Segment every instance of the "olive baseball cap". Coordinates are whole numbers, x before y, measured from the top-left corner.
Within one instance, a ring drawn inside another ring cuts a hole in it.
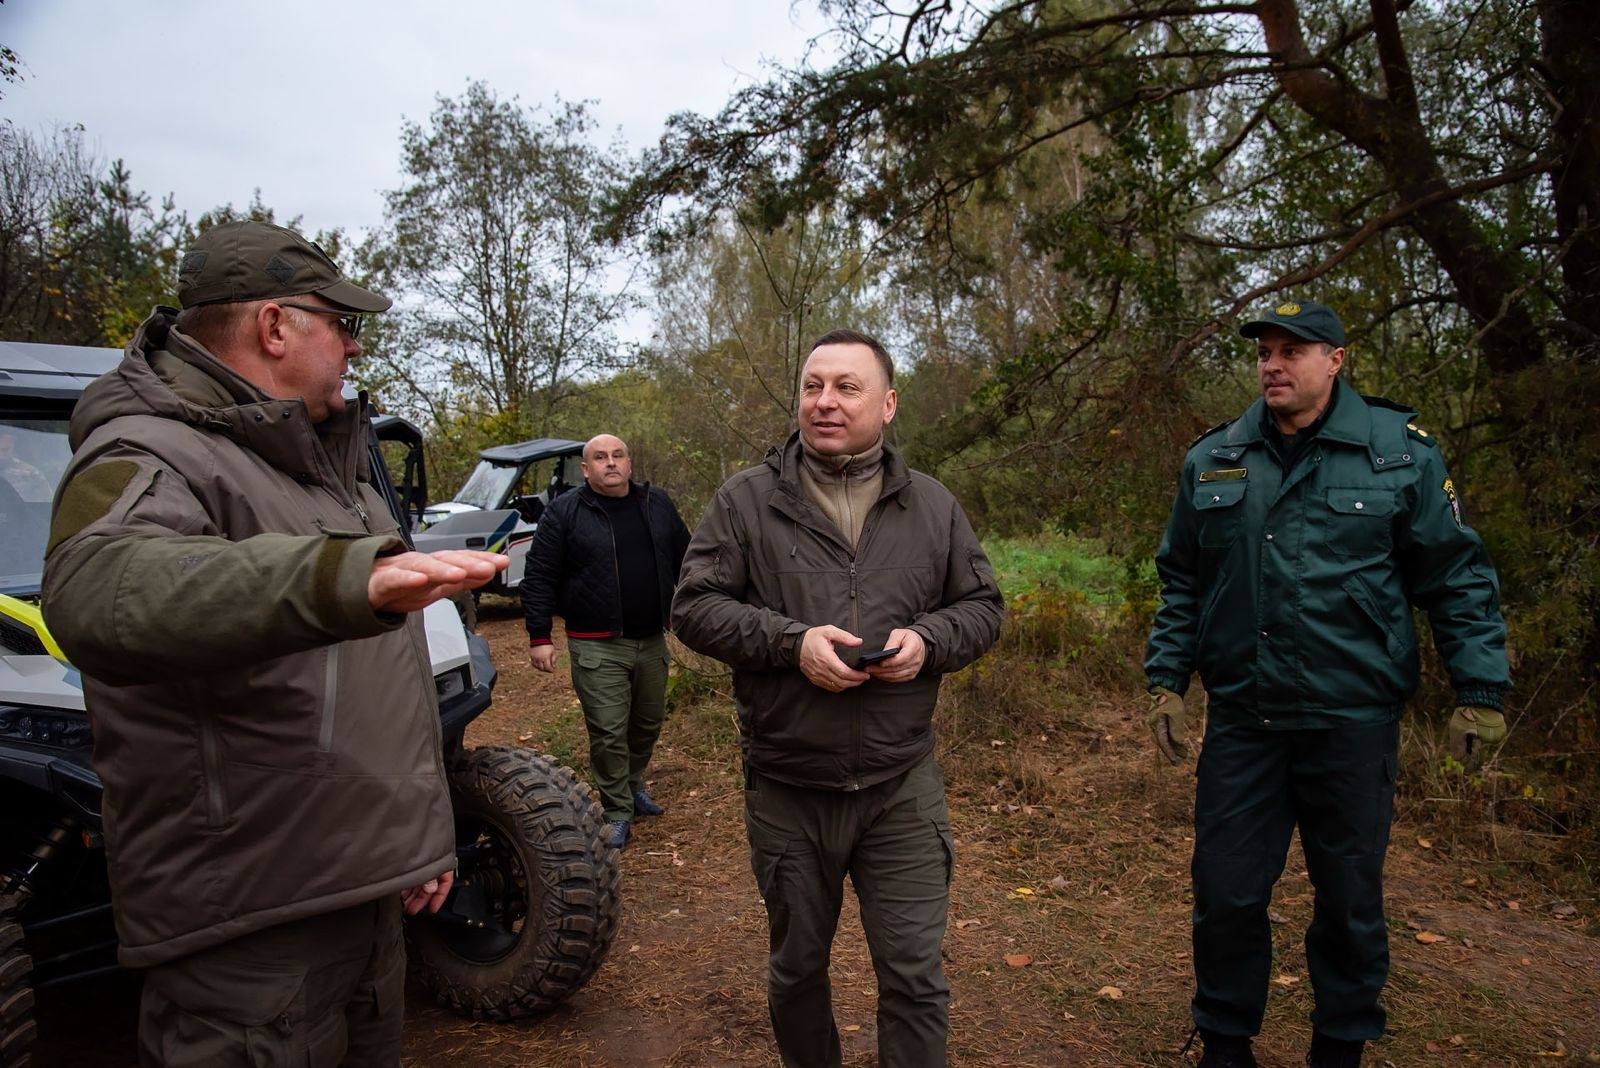
[[[1288,301],[1277,306],[1264,316],[1240,325],[1239,332],[1243,337],[1256,338],[1271,327],[1282,328],[1303,339],[1343,347],[1346,343],[1344,329],[1336,312],[1327,305],[1315,302],[1298,302]]]
[[[341,310],[362,313],[376,313],[389,309],[392,300],[347,281],[337,266],[319,246],[287,228],[263,222],[239,221],[216,225],[199,236],[183,256],[179,266],[178,298],[184,309],[204,304],[248,302],[315,293]]]

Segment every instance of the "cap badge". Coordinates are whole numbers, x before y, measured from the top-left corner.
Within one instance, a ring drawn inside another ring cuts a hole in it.
[[[1302,308],[1296,303],[1290,302],[1279,305],[1275,310],[1276,315],[1291,317],[1299,314]]]

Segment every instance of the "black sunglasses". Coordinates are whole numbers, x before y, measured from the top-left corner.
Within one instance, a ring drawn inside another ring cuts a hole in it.
[[[339,325],[352,339],[358,339],[365,316],[358,313],[350,313],[324,307],[300,303],[284,301],[278,301],[281,306],[314,313],[330,315],[337,317]]]

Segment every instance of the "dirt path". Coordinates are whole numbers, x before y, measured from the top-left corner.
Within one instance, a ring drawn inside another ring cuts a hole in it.
[[[1042,738],[1007,741],[968,737],[962,748],[994,751],[996,776],[984,777],[982,757],[962,761],[975,774],[950,786],[959,855],[946,957],[953,989],[951,1063],[987,1067],[1182,1065],[1189,990],[1187,871],[1192,788],[1184,774],[1156,768],[1131,707],[1101,709]],[[613,954],[588,986],[552,1017],[512,1025],[471,1024],[413,998],[407,1063],[580,1068],[689,1068],[776,1064],[764,1003],[765,922],[744,846],[732,709],[722,702],[669,720],[652,769],[652,791],[670,809],[665,817],[640,822],[624,861],[624,920]],[[1547,1064],[1555,1053],[1580,1063],[1600,1060],[1600,940],[1586,935],[1579,918],[1555,919],[1549,899],[1508,897],[1493,866],[1463,861],[1397,824],[1388,863],[1393,972],[1387,996],[1392,1031],[1369,1064]],[[485,621],[502,675],[494,709],[474,726],[470,741],[540,745],[581,763],[581,722],[566,678],[531,672],[516,619]],[[1310,887],[1296,855],[1278,889],[1274,994],[1258,1052],[1263,1066],[1301,1065],[1311,1001],[1300,940],[1310,913]],[[874,980],[855,915],[848,907],[835,946],[834,993],[849,1066],[874,1064]],[[1015,769],[1036,769],[1037,783]]]
[[[1063,711],[1049,733],[1026,738],[944,737],[958,850],[946,958],[953,990],[951,1064],[975,1068],[1182,1065],[1189,991],[1187,867],[1193,783],[1183,772],[1156,768],[1132,702]],[[764,995],[765,919],[746,857],[731,705],[716,700],[669,720],[651,774],[652,793],[668,807],[666,816],[641,822],[624,860],[624,918],[613,953],[586,988],[549,1017],[507,1025],[472,1023],[442,1012],[414,989],[408,1009],[406,1065],[472,1068],[726,1068],[775,1065]],[[1461,857],[1397,824],[1387,865],[1393,966],[1386,998],[1391,1031],[1366,1062],[1396,1066],[1600,1063],[1600,941],[1584,933],[1596,912],[1593,900],[1568,908],[1504,865]],[[583,765],[582,722],[566,676],[532,672],[519,622],[503,607],[482,622],[501,673],[494,706],[469,732],[469,743],[522,743]],[[1294,855],[1274,902],[1277,959],[1268,1019],[1256,1050],[1264,1068],[1302,1065],[1311,999],[1300,940],[1310,912],[1310,886]],[[852,905],[848,905],[835,946],[834,997],[849,1066],[874,1065],[874,980]],[[126,1005],[108,1011],[114,1033],[95,1042],[93,1056],[57,1044],[40,1065],[131,1064]]]

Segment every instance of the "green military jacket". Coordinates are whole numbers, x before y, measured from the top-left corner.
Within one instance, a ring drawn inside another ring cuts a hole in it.
[[[1290,728],[1393,720],[1418,683],[1419,660],[1412,608],[1425,610],[1461,703],[1497,707],[1509,682],[1497,578],[1479,536],[1462,521],[1458,500],[1433,438],[1413,426],[1414,411],[1359,395],[1340,378],[1332,412],[1286,475],[1266,440],[1266,403],[1259,399],[1237,420],[1205,434],[1188,452],[1156,564],[1164,587],[1145,661],[1150,684],[1184,692],[1192,671],[1199,671],[1212,711],[1221,721]]]

